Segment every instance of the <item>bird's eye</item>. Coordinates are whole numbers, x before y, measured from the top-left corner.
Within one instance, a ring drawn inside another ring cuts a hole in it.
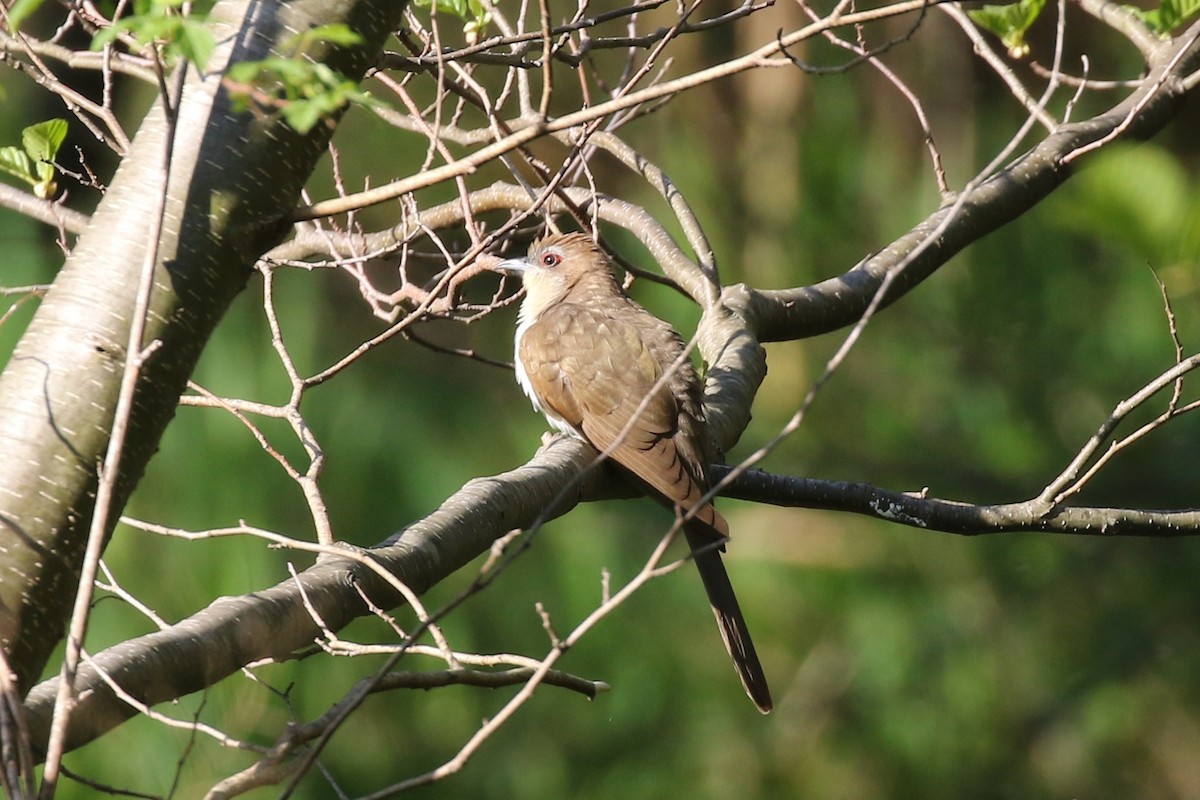
[[[541,255],[540,259],[540,263],[542,267],[551,268],[557,266],[562,262],[562,257],[558,253],[548,252]]]

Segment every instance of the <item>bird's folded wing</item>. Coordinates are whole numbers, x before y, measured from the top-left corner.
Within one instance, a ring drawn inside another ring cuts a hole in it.
[[[642,340],[636,327],[587,307],[564,304],[549,311],[525,332],[520,345],[520,355],[530,382],[541,399],[542,406],[568,422],[594,446],[634,476],[660,503],[688,511],[698,504],[705,491],[682,456],[675,439],[679,431],[680,409],[667,381],[662,380],[662,365]],[[720,535],[727,536],[728,526],[710,503],[704,504],[694,517]]]

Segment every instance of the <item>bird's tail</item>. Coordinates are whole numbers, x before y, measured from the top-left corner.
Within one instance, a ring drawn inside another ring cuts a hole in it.
[[[773,706],[768,684],[718,548],[709,527],[702,523],[687,525],[684,530],[705,588],[723,640],[747,694],[763,714],[768,713]]]

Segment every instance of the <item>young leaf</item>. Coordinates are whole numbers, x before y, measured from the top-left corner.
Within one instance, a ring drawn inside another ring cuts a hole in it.
[[[57,192],[57,184],[55,180],[55,167],[50,163],[43,161],[38,161],[35,166],[37,179],[33,186],[33,192],[38,198],[43,200],[52,198]]]
[[[308,44],[315,42],[325,42],[345,47],[356,45],[362,42],[362,37],[343,23],[332,23],[311,28],[300,35],[298,49],[303,51]]]
[[[967,12],[972,20],[982,27],[999,36],[1012,58],[1022,58],[1029,54],[1029,46],[1024,38],[1026,32],[1038,18],[1045,4],[1045,0],[1020,0],[1015,3],[1004,5],[985,5],[978,9]]]
[[[38,161],[34,166],[35,174],[38,180],[38,184],[52,184],[55,173],[55,168],[53,164],[43,161]]]
[[[492,18],[491,11],[479,0],[468,0],[468,9],[472,18],[464,24],[463,31],[468,44],[474,44],[481,38]]]
[[[203,71],[216,45],[215,39],[209,29],[203,24],[195,20],[184,19],[180,28],[177,42],[182,56],[196,66],[199,70]]]
[[[183,6],[183,0],[134,0],[134,14],[119,20],[112,25],[98,32],[92,39],[91,50],[97,51],[112,43],[120,33],[129,33],[140,43],[145,45],[156,44],[162,47],[163,56],[170,63],[181,57],[193,63],[203,71],[215,46],[215,40],[212,34],[204,25],[205,14],[197,13],[181,15],[176,7]]]
[[[25,152],[14,146],[0,147],[0,170],[24,181],[31,184],[35,183],[37,179],[33,176],[31,160]]]
[[[282,112],[284,117],[290,126],[301,134],[305,134],[319,122],[322,116],[322,110],[318,104],[312,101],[295,101],[286,105]]]
[[[52,162],[66,137],[68,129],[68,123],[63,119],[55,118],[25,128],[22,132],[22,144],[29,157],[35,161],[43,162]]]
[[[1157,8],[1148,11],[1132,7],[1126,7],[1136,15],[1156,33],[1161,36],[1168,36],[1172,31],[1196,17],[1200,12],[1200,0],[1163,0],[1162,4]]]
[[[467,0],[415,0],[415,4],[419,7],[426,8],[430,8],[433,13],[450,13],[464,20],[468,18],[469,13]]]

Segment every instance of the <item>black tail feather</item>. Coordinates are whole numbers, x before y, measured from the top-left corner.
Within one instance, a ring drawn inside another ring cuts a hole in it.
[[[684,530],[704,585],[723,640],[747,694],[763,714],[767,713],[774,707],[769,687],[720,553],[710,532],[693,530],[698,526],[690,525]]]

